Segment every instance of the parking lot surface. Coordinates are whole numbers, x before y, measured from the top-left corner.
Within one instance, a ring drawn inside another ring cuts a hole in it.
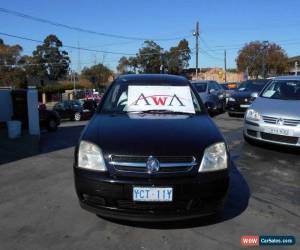
[[[73,161],[74,146],[86,122],[65,122],[56,133],[43,133],[41,137],[41,150],[39,154],[12,161],[10,158],[0,166],[0,249],[145,249],[240,249],[240,236],[245,235],[294,235],[299,242],[300,237],[300,163],[299,152],[291,152],[278,148],[263,146],[255,146],[244,143],[242,132],[242,118],[229,118],[226,113],[214,118],[215,122],[223,133],[229,145],[234,165],[231,170],[231,180],[230,191],[223,216],[214,220],[207,218],[203,218],[191,221],[168,223],[135,223],[107,220],[98,217],[81,209],[78,203],[74,188],[72,167]],[[299,249],[299,243],[297,245],[288,249]]]

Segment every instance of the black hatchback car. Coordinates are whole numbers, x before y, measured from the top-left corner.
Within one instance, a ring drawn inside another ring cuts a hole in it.
[[[254,93],[258,94],[269,81],[270,80],[248,80],[243,82],[242,82],[239,87],[235,91],[231,93],[230,97],[228,99],[227,106],[226,108],[229,116],[244,115],[244,114],[250,105],[253,100],[252,96]]]
[[[118,77],[107,90],[100,104],[96,113],[85,128],[75,149],[74,174],[76,191],[82,208],[101,216],[128,220],[143,221],[159,221],[185,219],[214,214],[222,209],[229,185],[229,174],[230,156],[223,137],[214,123],[206,112],[199,96],[189,81],[182,77],[162,74],[160,75],[126,75]]]
[[[95,107],[91,110],[86,107],[84,102],[83,103],[78,100],[64,100],[66,101],[59,102],[54,105],[53,110],[57,112],[63,120],[64,119],[68,119],[72,120],[79,121],[83,119],[87,119],[91,117],[94,111]]]

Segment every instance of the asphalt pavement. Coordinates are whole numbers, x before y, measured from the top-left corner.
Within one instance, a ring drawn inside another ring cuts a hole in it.
[[[133,223],[102,219],[80,208],[77,199],[74,188],[72,167],[74,150],[74,146],[86,122],[64,122],[57,132],[53,133],[43,132],[41,138],[41,151],[35,155],[30,155],[14,160],[10,157],[0,165],[0,249],[136,249],[240,249],[240,236],[245,235],[294,235],[299,242],[300,238],[300,163],[299,152],[284,150],[278,147],[254,146],[244,142],[242,135],[242,118],[229,118],[226,113],[213,118],[223,134],[229,145],[234,164],[231,170],[231,185],[223,216],[217,219],[203,218],[191,221],[168,223]],[[288,249],[300,249],[298,242],[297,245]],[[1,158],[5,159],[3,152]]]

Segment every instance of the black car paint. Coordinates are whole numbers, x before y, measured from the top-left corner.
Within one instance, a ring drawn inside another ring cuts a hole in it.
[[[228,190],[229,182],[229,169],[207,173],[197,173],[205,148],[217,142],[225,142],[223,137],[212,120],[208,116],[198,95],[196,97],[201,105],[202,112],[193,116],[187,115],[151,114],[101,114],[101,108],[112,84],[105,94],[99,106],[98,111],[83,131],[79,141],[84,140],[92,142],[101,147],[108,171],[103,173],[78,168],[77,160],[79,143],[75,148],[74,173],[76,191],[81,205],[85,209],[105,217],[111,217],[129,220],[157,221],[190,218],[215,213],[222,206]],[[153,174],[141,173],[137,174],[130,172],[124,173],[118,172],[108,164],[109,154],[130,155],[178,156],[195,155],[198,165],[193,168],[191,172],[182,174],[167,174],[159,173]],[[151,203],[132,202],[132,195],[133,186],[145,186],[164,187],[169,186],[174,188],[174,199],[167,210],[158,202]],[[133,83],[141,81],[148,84],[156,84],[171,81],[180,84],[190,85],[188,81],[184,78],[166,75],[137,75],[133,76],[124,76],[114,81],[126,80]],[[144,205],[146,209],[125,208],[120,207],[119,202],[125,201],[133,206]],[[178,202],[185,203],[184,210],[176,207]],[[231,161],[229,156],[228,165]],[[196,90],[191,86],[194,92]]]
[[[268,83],[268,80],[254,80],[262,83],[262,84],[260,89],[250,90],[241,91],[240,89],[236,89],[235,91],[231,93],[230,97],[234,98],[235,100],[236,101],[232,101],[229,99],[226,106],[226,109],[229,115],[244,115],[247,109],[247,107],[241,107],[241,105],[248,105],[250,106],[253,100],[252,95],[254,93],[260,93]]]
[[[39,113],[40,125],[42,127],[46,127],[48,131],[52,131],[50,132],[57,130],[57,128],[60,124],[60,119],[61,119],[59,115],[56,111],[44,109],[39,109]],[[50,124],[53,120],[54,124],[55,122],[55,126],[53,126]]]
[[[93,110],[88,110],[83,108],[85,107],[81,104],[78,104],[78,102],[74,100],[67,100],[69,101],[65,101],[57,103],[52,109],[59,113],[60,117],[63,119],[67,119],[74,120],[75,114],[78,113],[80,114],[81,118],[82,119],[86,119],[91,117],[94,112],[94,108]]]

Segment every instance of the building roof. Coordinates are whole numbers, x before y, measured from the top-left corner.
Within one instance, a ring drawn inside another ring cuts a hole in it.
[[[289,62],[298,61],[300,61],[300,55],[298,56],[291,57],[287,60],[289,60]]]

